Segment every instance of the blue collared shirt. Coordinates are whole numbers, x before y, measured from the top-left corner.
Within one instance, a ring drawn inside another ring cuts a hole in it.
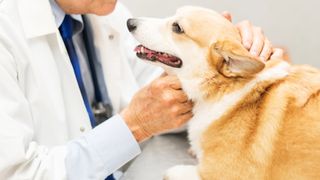
[[[59,6],[56,2],[55,0],[50,0],[51,7],[53,12],[54,17],[55,15],[55,20],[57,27],[61,27],[59,26],[61,25],[66,14],[65,13]]]

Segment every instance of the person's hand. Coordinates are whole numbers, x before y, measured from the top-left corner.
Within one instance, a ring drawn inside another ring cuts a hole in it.
[[[135,137],[139,142],[144,140],[152,136],[169,130],[178,128],[185,124],[192,116],[192,110],[193,104],[189,101],[187,96],[182,90],[181,85],[179,81],[176,76],[165,75],[155,80],[149,85],[136,93],[128,107],[121,112],[120,114],[126,122],[129,128],[133,133]]]
[[[261,28],[253,25],[247,20],[241,22],[236,25],[239,31],[242,38],[242,43],[246,49],[248,49],[250,53],[254,56],[259,58],[264,61],[275,58],[278,58],[283,59],[284,55],[284,51],[282,49],[278,48],[273,48],[271,43],[268,39],[264,34]],[[232,21],[232,17],[230,13],[226,11],[222,13],[223,16],[230,21]]]

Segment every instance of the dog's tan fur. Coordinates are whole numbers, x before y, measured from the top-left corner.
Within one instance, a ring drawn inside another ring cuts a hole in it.
[[[190,138],[192,146],[200,146],[195,149],[200,162],[196,168],[192,166],[173,168],[167,172],[166,179],[177,180],[202,179],[206,180],[237,179],[251,180],[264,179],[320,179],[320,72],[316,69],[306,66],[288,66],[282,69],[281,64],[287,64],[282,60],[273,59],[264,64],[256,58],[252,57],[249,53],[241,44],[241,39],[238,31],[233,25],[220,15],[212,11],[200,8],[186,7],[178,10],[177,15],[167,20],[166,27],[159,27],[164,34],[171,31],[170,25],[175,21],[179,22],[185,31],[184,35],[172,32],[173,48],[183,51],[186,46],[190,49],[179,54],[179,51],[175,52],[184,62],[184,66],[180,69],[167,69],[170,73],[177,74],[182,83],[183,88],[191,99],[195,101],[194,116],[189,125]],[[138,29],[135,36],[142,39],[142,43],[155,45],[153,41],[147,41],[141,37],[143,30]],[[205,61],[201,62],[193,57],[203,57]],[[203,124],[209,122],[209,126],[202,128]],[[143,27],[148,27],[148,23],[144,21]],[[209,121],[200,121],[207,117]],[[237,94],[234,96],[227,96],[233,93]],[[212,107],[217,107],[217,109],[207,109]],[[221,115],[214,111],[221,111]],[[154,51],[159,46],[154,46]]]
[[[201,177],[206,180],[223,179],[320,179],[320,117],[319,113],[320,107],[320,74],[318,71],[308,67],[293,67],[289,76],[282,80],[271,84],[267,83],[263,83],[254,88],[250,94],[222,117],[208,128],[203,135],[201,144],[204,152],[203,157],[200,161],[199,169]]]
[[[256,85],[247,96],[230,109],[220,118],[213,123],[208,128],[203,134],[201,140],[201,146],[203,154],[198,167],[201,178],[206,180],[223,179],[320,179],[320,72],[316,69],[306,66],[291,66],[288,76],[277,81],[264,81]],[[218,99],[225,94],[232,92],[245,86],[253,77],[249,76],[242,78],[237,77],[233,78],[226,77],[226,72],[222,72],[225,76],[213,72],[214,76],[208,76],[202,85],[202,90],[205,95],[204,99]],[[237,45],[240,42],[237,35],[230,33],[231,30],[219,29],[228,33],[221,37],[221,30],[219,38],[223,40],[225,51],[238,53],[238,55],[249,56],[243,48]],[[224,71],[221,66],[221,57],[209,49],[210,55],[208,58],[209,63],[212,67],[212,72]],[[212,45],[208,46],[209,38],[205,35],[197,34],[202,38],[194,38],[198,40],[199,46],[206,46],[212,48]],[[282,60],[272,60],[266,64],[264,71],[276,65]],[[199,18],[199,14],[195,15],[189,14],[194,18]],[[207,32],[213,32],[215,28],[209,28]],[[229,43],[229,37],[233,41],[238,43]],[[199,32],[196,28],[193,32]],[[249,74],[255,74],[255,72],[249,72]],[[188,19],[197,22],[197,20]],[[193,26],[197,28],[200,26]]]

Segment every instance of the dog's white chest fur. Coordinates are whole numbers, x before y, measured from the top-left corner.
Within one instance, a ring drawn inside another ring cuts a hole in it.
[[[199,89],[199,88],[194,87],[199,85],[199,82],[195,81],[185,80],[187,81],[181,81],[183,85],[184,89],[190,98],[195,99],[196,103],[193,110],[194,115],[188,125],[189,140],[190,140],[192,150],[196,153],[197,157],[201,159],[202,151],[200,145],[201,137],[204,132],[213,122],[217,120],[229,110],[233,107],[249,93],[250,93],[257,83],[267,80],[275,80],[280,79],[284,77],[288,74],[289,65],[284,62],[272,68],[262,72],[256,76],[256,78],[246,84],[243,88],[222,96],[219,100],[215,102],[205,101],[200,97],[201,93]]]

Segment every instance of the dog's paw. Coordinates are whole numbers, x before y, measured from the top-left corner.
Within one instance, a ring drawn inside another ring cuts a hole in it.
[[[199,180],[201,179],[198,173],[197,167],[196,166],[188,165],[178,165],[180,166],[175,166],[167,170],[164,176],[163,180]]]

